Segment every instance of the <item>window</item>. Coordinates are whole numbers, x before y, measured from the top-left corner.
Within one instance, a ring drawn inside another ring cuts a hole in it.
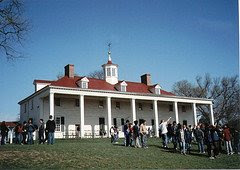
[[[117,119],[115,118],[113,118],[113,122],[114,126],[117,126]]]
[[[75,99],[75,106],[78,107],[80,106],[79,103],[80,105],[79,100],[80,99]]]
[[[56,117],[56,131],[60,131],[60,120],[61,122],[60,118],[61,117]]]
[[[31,100],[31,110],[33,110],[33,100]]]
[[[144,121],[144,119],[139,119],[139,125],[141,125]]]
[[[143,110],[142,103],[138,103],[138,108],[139,110]]]
[[[116,69],[114,68],[112,68],[112,76],[116,76]]]
[[[120,102],[116,102],[116,109],[120,109]]]
[[[153,110],[153,104],[151,102],[150,106],[150,110]]]
[[[126,86],[121,85],[121,90],[122,92],[126,92]]]
[[[107,68],[107,76],[111,76],[111,68]]]
[[[63,117],[56,117],[56,131],[59,131],[64,132],[65,118]]]
[[[156,94],[161,94],[160,88],[156,88]]]
[[[24,104],[24,113],[26,113],[27,108],[27,104]]]
[[[187,120],[183,120],[183,125],[186,125],[187,127]]]
[[[182,112],[186,112],[186,106],[182,106]]]
[[[100,101],[99,102],[99,108],[104,108],[104,105],[102,100]]]
[[[169,105],[169,112],[172,112],[173,110],[173,105]]]
[[[82,82],[82,88],[86,89],[87,87],[88,89],[88,83],[86,82]]]
[[[55,98],[55,106],[60,106],[60,98]]]
[[[124,125],[124,118],[121,118],[121,125]]]

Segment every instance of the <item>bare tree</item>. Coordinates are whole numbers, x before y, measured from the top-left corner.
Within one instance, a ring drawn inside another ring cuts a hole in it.
[[[8,60],[11,59],[11,60],[22,57],[20,54],[20,52],[16,50],[18,45],[22,45],[22,41],[24,38],[24,36],[28,30],[28,23],[26,19],[24,19],[23,14],[23,4],[19,1],[21,0],[0,0],[0,50],[2,53]]]
[[[218,78],[213,78],[207,73],[204,77],[200,76],[196,76],[196,83],[195,85],[185,80],[181,81],[175,83],[173,87],[173,92],[177,95],[191,97],[206,98],[214,100],[213,111],[214,109],[214,115],[216,123],[225,123],[236,124],[239,120],[239,92],[240,92],[238,76]],[[206,122],[210,121],[209,113],[210,111],[208,106],[204,105],[198,105],[197,107],[201,117],[200,121]]]
[[[100,79],[104,79],[104,74],[103,70],[96,70],[94,71],[90,73],[89,73],[88,77],[93,78]]]

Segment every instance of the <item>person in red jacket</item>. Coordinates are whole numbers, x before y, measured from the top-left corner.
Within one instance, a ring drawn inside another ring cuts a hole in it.
[[[227,126],[226,124],[224,127],[223,133],[223,137],[226,145],[227,154],[230,155],[234,154],[233,153],[233,152],[231,144],[231,135],[230,130]]]

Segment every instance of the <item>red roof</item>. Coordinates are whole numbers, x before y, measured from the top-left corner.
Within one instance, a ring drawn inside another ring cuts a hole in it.
[[[76,76],[74,78],[70,78],[67,76],[65,76],[55,81],[36,80],[34,81],[36,82],[51,82],[50,86],[51,85],[54,86],[58,86],[74,88],[78,88],[77,82],[84,77],[80,77]],[[88,78],[89,82],[88,87],[89,89],[102,90],[114,91],[118,91],[115,87],[115,85],[112,85],[108,83],[104,80],[93,78]],[[140,93],[146,93],[151,94],[151,92],[149,90],[149,86],[143,83],[135,82],[125,81],[127,84],[127,92]],[[161,89],[161,94],[166,95],[174,95],[174,94]],[[118,81],[121,82],[123,81]]]

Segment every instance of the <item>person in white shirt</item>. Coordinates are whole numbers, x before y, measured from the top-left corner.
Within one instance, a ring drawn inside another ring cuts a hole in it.
[[[168,142],[167,137],[167,131],[168,133],[167,127],[169,120],[170,122],[171,117],[168,117],[170,118],[166,121],[162,120],[162,122],[159,127],[160,130],[162,135],[163,146],[164,148],[168,148],[167,145],[167,140]]]

